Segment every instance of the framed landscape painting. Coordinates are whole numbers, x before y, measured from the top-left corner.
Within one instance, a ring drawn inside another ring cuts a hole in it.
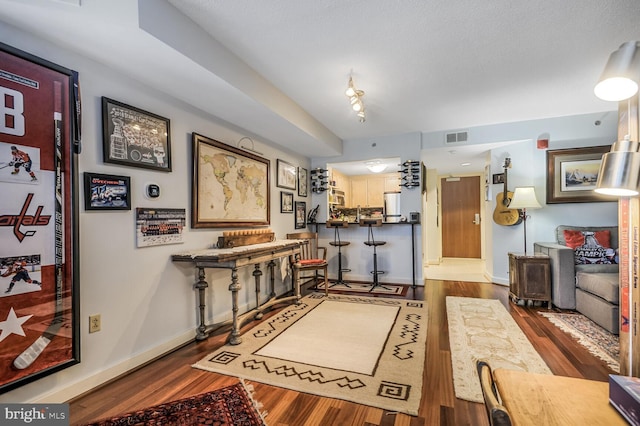
[[[0,43],[0,106],[0,116],[0,187],[3,224],[0,228],[0,341],[0,394],[80,362],[80,343],[78,275],[78,188],[77,155],[79,144],[78,73]]]
[[[192,228],[264,226],[270,224],[270,207],[269,160],[199,134],[192,133],[193,155],[192,209]]]
[[[610,145],[580,148],[560,149],[547,151],[547,204],[562,203],[595,202],[616,201],[615,197],[598,194],[595,191],[599,170],[603,155],[610,151]]]

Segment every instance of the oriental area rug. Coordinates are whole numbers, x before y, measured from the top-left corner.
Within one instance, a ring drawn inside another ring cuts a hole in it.
[[[284,309],[243,334],[239,345],[225,345],[196,363],[193,367],[311,394],[340,399],[387,410],[417,415],[422,391],[422,381],[425,358],[427,323],[427,310],[425,302],[412,300],[313,293],[301,299],[300,303]]]
[[[377,286],[372,291],[373,284],[367,283],[349,282],[348,285],[331,283],[329,285],[329,291],[338,291],[342,293],[350,292],[355,293],[365,293],[378,295],[401,296],[405,296],[409,286],[393,284],[381,284]],[[317,291],[324,291],[324,283],[319,283],[317,286]]]
[[[457,398],[475,402],[484,403],[476,368],[476,360],[486,360],[492,369],[501,368],[544,374],[553,374],[503,305],[500,300],[446,296],[446,302],[455,394]]]
[[[545,317],[553,324],[565,332],[570,334],[580,344],[588,350],[593,355],[602,360],[616,373],[620,371],[619,360],[620,355],[619,348],[619,338],[598,325],[582,314],[574,313],[551,313],[539,311],[539,313]]]
[[[186,426],[205,425],[234,426],[240,425],[249,426],[267,426],[260,411],[260,405],[252,398],[251,387],[240,382],[233,385],[220,389],[190,397],[166,403],[100,420],[87,426],[145,425],[182,425]]]

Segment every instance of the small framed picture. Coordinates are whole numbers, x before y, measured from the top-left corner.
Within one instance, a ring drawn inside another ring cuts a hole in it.
[[[85,210],[131,210],[131,198],[130,177],[126,176],[119,176],[84,172],[84,186]]]
[[[293,213],[293,199],[294,195],[293,193],[281,191],[280,193],[281,197],[281,213]]]
[[[308,186],[308,176],[307,169],[300,167],[298,167],[298,196],[306,197],[308,194],[307,190]]]
[[[492,183],[495,184],[503,184],[504,182],[505,174],[503,173],[499,173],[497,174],[493,174],[492,177]]]
[[[152,113],[102,96],[103,134],[103,153],[105,162],[128,166],[171,172],[170,120]]]
[[[295,201],[295,229],[300,229],[306,227],[306,202]]]
[[[283,160],[277,159],[277,179],[276,186],[287,189],[296,190],[296,167],[293,165]]]

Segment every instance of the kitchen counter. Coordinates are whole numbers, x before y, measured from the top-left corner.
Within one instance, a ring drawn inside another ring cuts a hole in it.
[[[406,284],[414,286],[422,282],[422,268],[418,267],[421,261],[421,235],[419,222],[383,222],[381,227],[372,227],[376,241],[384,241],[387,243],[377,248],[378,270],[386,271],[379,278],[381,283],[396,284]],[[362,282],[372,282],[373,252],[372,248],[364,244],[368,237],[368,226],[361,226],[355,222],[348,222],[348,227],[338,227],[341,242],[351,242],[342,248],[343,268],[352,270],[344,274],[344,279]],[[326,222],[308,223],[310,230],[318,233],[319,245],[327,248],[327,258],[329,262],[329,273],[330,279],[337,279],[337,249],[329,244],[334,241],[335,228],[327,227]]]

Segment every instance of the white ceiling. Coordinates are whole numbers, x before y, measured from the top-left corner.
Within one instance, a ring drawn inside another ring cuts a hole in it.
[[[467,129],[475,126],[615,110],[617,106],[597,99],[592,90],[610,53],[626,41],[640,39],[640,3],[636,0],[422,0],[271,0],[0,0],[0,21],[24,29],[106,65],[191,104],[240,128],[242,133],[311,157],[340,155],[341,141],[415,132]],[[343,93],[351,74],[357,88],[365,91],[366,122],[360,124]]]

